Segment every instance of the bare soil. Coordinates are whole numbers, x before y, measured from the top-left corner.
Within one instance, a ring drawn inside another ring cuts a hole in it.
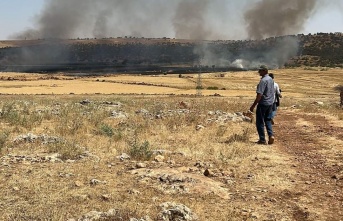
[[[288,111],[280,111],[277,119],[277,123],[274,127],[278,138],[277,150],[286,153],[291,158],[293,162],[292,166],[296,168],[296,176],[291,178],[295,184],[294,189],[286,192],[281,195],[281,207],[291,206],[294,220],[343,220],[343,180],[340,180],[334,175],[343,173],[343,157],[342,153],[343,149],[342,143],[343,127],[334,123],[329,121],[325,116]],[[324,154],[321,150],[329,150],[333,137],[340,141],[330,154]],[[302,119],[309,124],[298,125],[299,119]]]

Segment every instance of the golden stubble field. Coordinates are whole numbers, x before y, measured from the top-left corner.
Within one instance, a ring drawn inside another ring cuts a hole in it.
[[[343,184],[343,114],[339,104],[339,93],[332,88],[343,84],[342,69],[317,70],[281,69],[272,71],[283,92],[282,105],[275,120],[274,128],[276,139],[275,145],[256,145],[257,135],[254,125],[240,115],[248,109],[253,101],[259,77],[256,72],[214,73],[202,74],[203,97],[196,97],[197,74],[153,76],[133,75],[111,75],[91,77],[73,77],[62,74],[48,75],[40,74],[0,73],[0,190],[0,220],[129,220],[133,218],[144,220],[342,220]]]

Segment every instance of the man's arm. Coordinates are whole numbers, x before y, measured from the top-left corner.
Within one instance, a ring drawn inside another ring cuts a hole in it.
[[[257,93],[256,98],[254,102],[250,108],[250,111],[253,112],[257,104],[258,104],[262,97],[262,94]]]

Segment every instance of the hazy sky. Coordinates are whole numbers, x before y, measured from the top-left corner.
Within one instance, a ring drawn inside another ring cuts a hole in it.
[[[45,7],[45,0],[0,0],[0,39],[3,40],[7,39],[15,34],[35,27],[35,22]],[[308,34],[306,33],[329,32],[343,32],[343,0],[321,0],[327,2],[326,5],[316,10],[315,14],[306,22],[304,29],[301,33]],[[246,38],[245,34],[245,26],[243,23],[240,25],[235,24],[233,29],[236,33],[240,33],[241,39],[242,38]],[[236,15],[234,16],[237,20],[235,22],[243,21],[243,13],[236,9]],[[213,22],[214,25],[222,25],[224,22],[228,26],[229,21],[218,20]],[[227,5],[232,5],[239,4],[240,0],[227,0]],[[176,37],[171,35],[176,35],[167,29],[165,36],[170,37]],[[236,39],[240,38],[236,36],[232,36],[232,39]],[[149,37],[165,37],[163,36],[146,36]],[[223,9],[220,13],[225,13]],[[79,36],[82,37],[90,37],[88,36]],[[228,12],[226,13],[232,13],[232,11]],[[171,0],[165,0],[169,2]],[[130,36],[130,33],[126,34]]]

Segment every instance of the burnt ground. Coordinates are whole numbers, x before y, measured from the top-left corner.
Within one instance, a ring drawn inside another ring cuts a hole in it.
[[[343,136],[343,127],[331,121],[325,116],[288,111],[279,111],[277,118],[277,124],[273,126],[277,139],[277,146],[278,150],[288,155],[294,163],[293,166],[297,172],[295,177],[291,180],[295,185],[294,191],[286,191],[282,193],[280,206],[290,207],[292,211],[294,220],[343,220],[343,182],[342,178],[343,164],[342,146]],[[333,139],[336,141],[336,148],[330,149],[334,145],[331,143]]]

